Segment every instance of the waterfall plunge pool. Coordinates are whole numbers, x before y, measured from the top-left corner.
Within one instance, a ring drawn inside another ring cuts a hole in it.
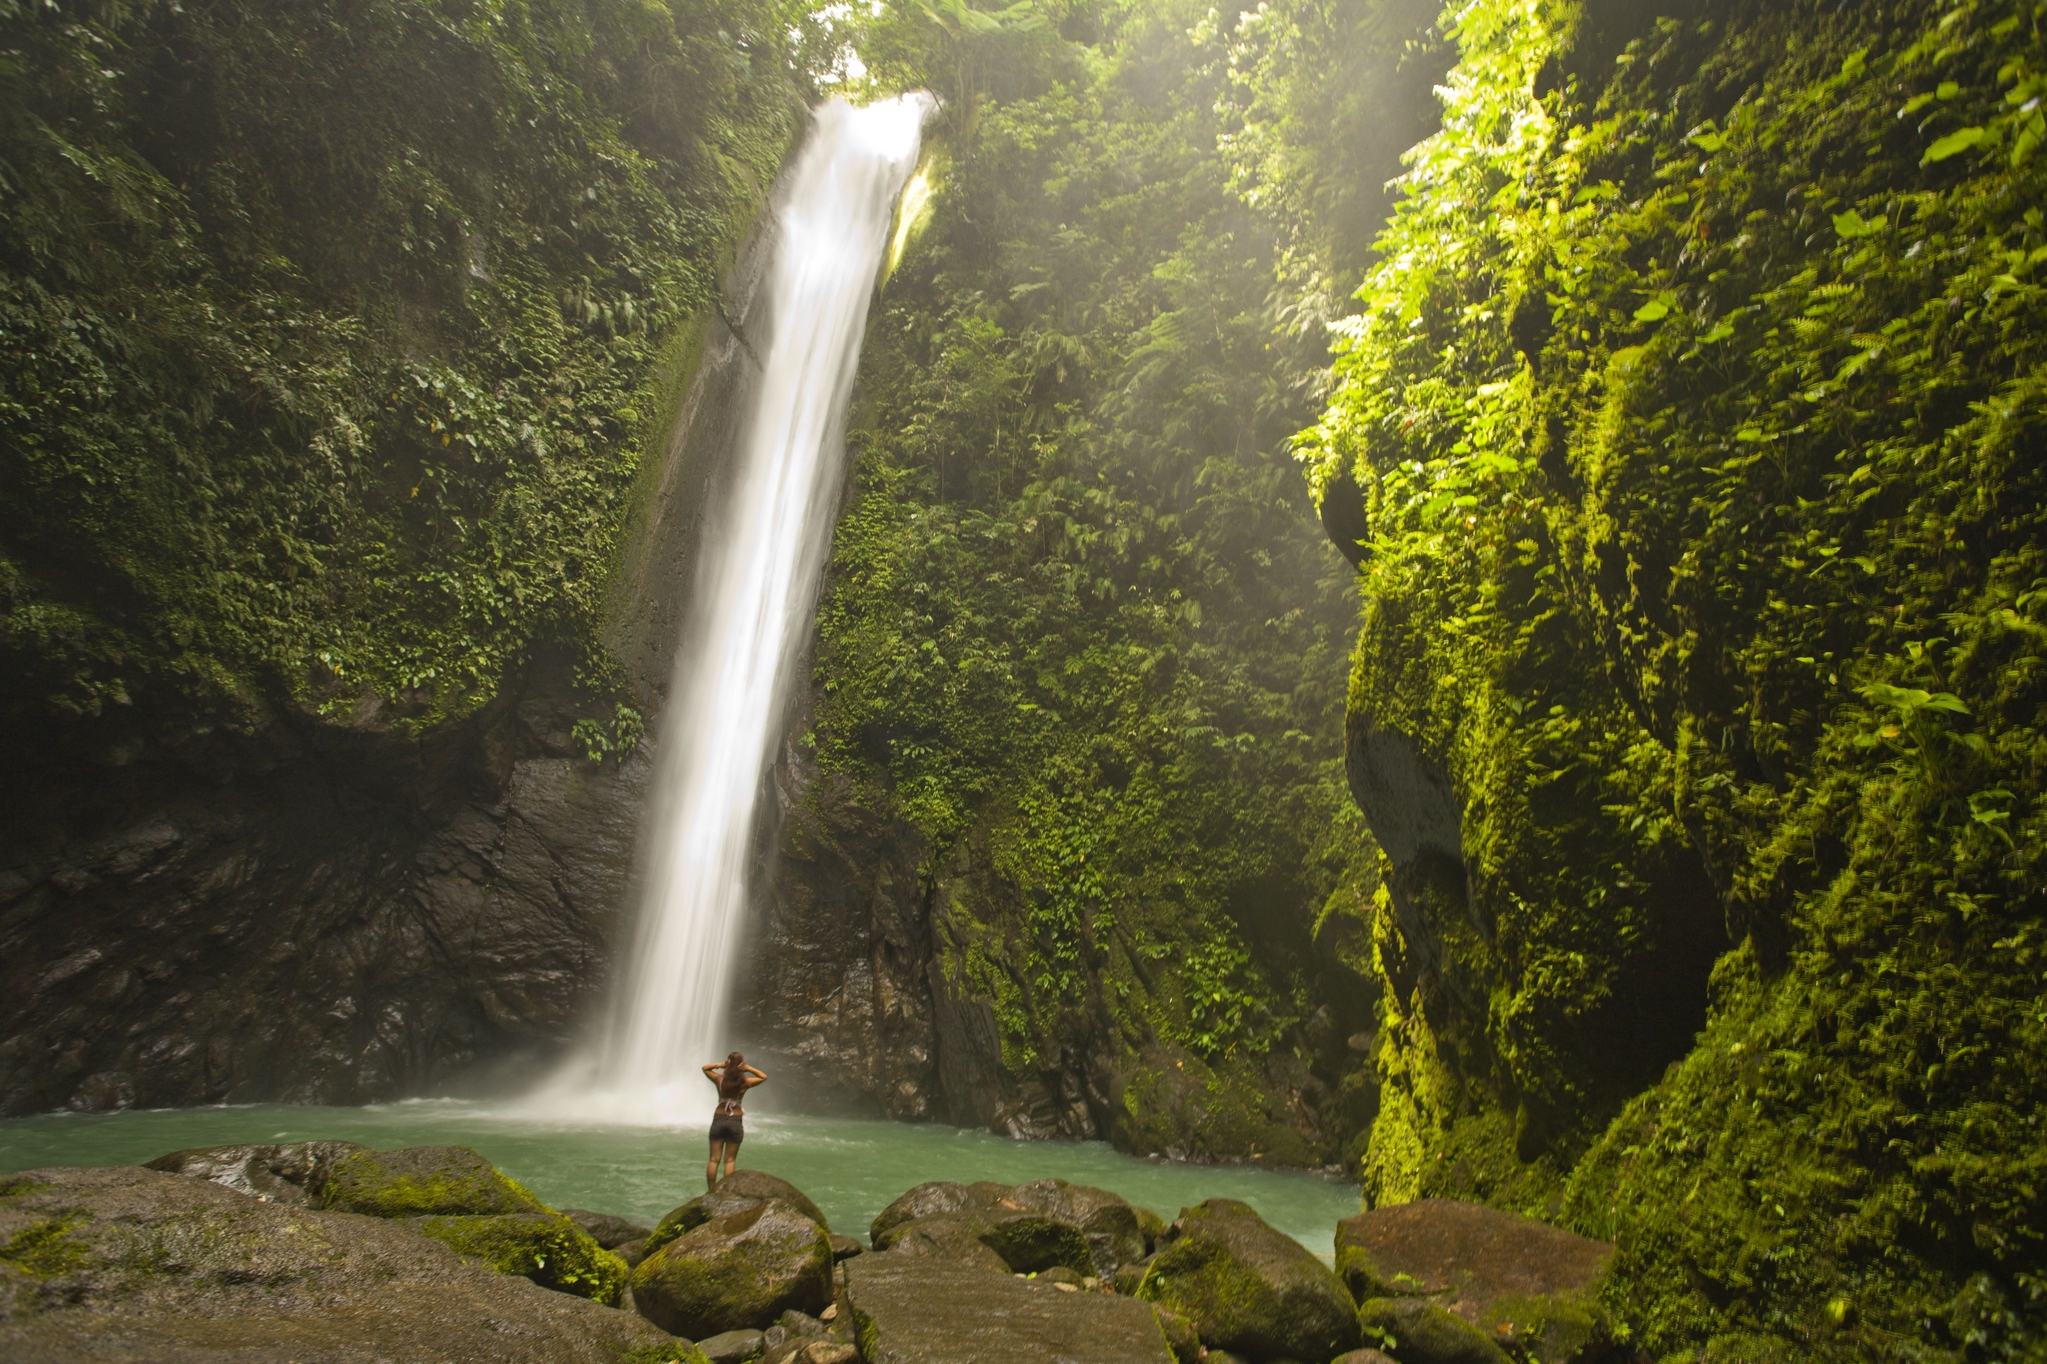
[[[267,1104],[89,1114],[56,1113],[0,1121],[0,1173],[53,1166],[141,1164],[175,1149],[231,1144],[340,1138],[382,1148],[422,1145],[469,1145],[553,1206],[586,1208],[626,1216],[647,1225],[703,1189],[707,1123],[654,1126],[576,1122],[479,1102],[434,1098],[352,1108]],[[1049,1176],[1108,1189],[1170,1221],[1181,1207],[1211,1197],[1236,1197],[1326,1261],[1332,1259],[1335,1222],[1358,1211],[1358,1187],[1320,1174],[1230,1165],[1201,1165],[1127,1156],[1103,1142],[1017,1142],[983,1131],[921,1124],[748,1112],[741,1164],[786,1178],[816,1201],[836,1230],[865,1241],[870,1220],[900,1193],[927,1180],[1020,1182]]]

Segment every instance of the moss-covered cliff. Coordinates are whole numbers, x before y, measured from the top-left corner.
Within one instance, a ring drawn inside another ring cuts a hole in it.
[[[634,752],[640,699],[598,636],[626,525],[661,451],[723,270],[803,117],[803,100],[827,46],[803,6],[661,3],[166,3],[0,4],[0,767],[0,1110],[287,1098],[359,1101],[439,1084],[460,1069],[560,1039],[603,976],[633,839],[643,765],[592,758]],[[665,658],[673,639],[641,628],[638,653]]]
[[[1373,851],[1342,789],[1338,752],[1351,577],[1318,529],[1285,442],[1312,414],[1323,336],[1286,318],[1284,225],[1245,206],[1217,139],[1235,122],[1232,71],[1246,34],[1183,5],[1023,15],[961,31],[911,6],[878,22],[860,47],[879,80],[936,84],[948,102],[926,170],[930,215],[884,291],[864,354],[853,440],[859,464],[822,607],[798,861],[815,870],[844,860],[822,844],[863,848],[900,962],[876,961],[898,1064],[885,1069],[884,1111],[987,1122],[1020,1134],[1108,1135],[1133,1148],[1306,1163],[1340,1159],[1371,1115],[1371,1081],[1358,1045],[1371,1020],[1365,932]],[[1357,64],[1380,79],[1399,65],[1401,35],[1383,36]],[[826,1006],[761,1000],[794,1028]]]
[[[1420,149],[1341,350],[1339,387],[1308,448],[1325,519],[1355,538],[1365,604],[1347,711],[1351,785],[1390,855],[1375,928],[1384,1096],[1364,1165],[1370,1199],[1466,1195],[1557,1216],[1622,1246],[1611,1293],[1654,1355],[2027,1358],[2042,1345],[2043,1050],[2041,897],[2043,664],[2042,453],[2043,13],[2022,3],[1560,5],[1480,0],[1453,11],[1461,62],[1446,86],[1444,131]]]
[[[688,344],[684,321],[708,305],[720,265],[798,125],[802,77],[784,27],[801,16],[770,5],[487,3],[108,3],[8,4],[0,14],[8,72],[0,113],[6,172],[0,289],[0,594],[0,722],[46,751],[55,725],[92,757],[163,740],[180,725],[243,722],[280,703],[339,718],[368,708],[424,725],[475,712],[539,640],[586,644],[643,437],[661,433],[674,403],[658,361]]]

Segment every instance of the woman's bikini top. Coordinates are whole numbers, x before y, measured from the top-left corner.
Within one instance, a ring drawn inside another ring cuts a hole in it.
[[[720,1097],[714,1112],[716,1116],[744,1116],[740,1100],[746,1089],[745,1077],[742,1073],[717,1081]]]

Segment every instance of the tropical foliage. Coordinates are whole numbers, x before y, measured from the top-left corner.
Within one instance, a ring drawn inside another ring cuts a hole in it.
[[[1466,884],[1381,898],[1385,1100],[1366,1162],[1368,1197],[1458,1193],[1567,1216],[1622,1245],[1614,1292],[1653,1353],[1712,1342],[1706,1358],[1881,1352],[1908,1338],[1946,1357],[2005,1357],[2040,1348],[2043,1136],[2042,898],[2042,379],[2042,14],[2028,3],[1679,5],[1602,52],[1589,35],[1611,7],[1477,0],[1452,11],[1460,59],[1446,86],[1443,130],[1419,149],[1342,343],[1334,401],[1302,446],[1319,488],[1366,502],[1365,615],[1350,697],[1353,724],[1410,734],[1446,769],[1464,800]]]

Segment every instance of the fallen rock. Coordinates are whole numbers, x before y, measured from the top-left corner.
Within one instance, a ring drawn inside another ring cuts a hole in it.
[[[1019,1211],[967,1212],[924,1217],[888,1230],[883,1247],[894,1253],[935,1256],[978,1267],[1030,1274],[1064,1265],[1081,1277],[1094,1272],[1093,1257],[1085,1235],[1074,1225],[1039,1213]]]
[[[581,1209],[558,1209],[559,1215],[573,1222],[601,1247],[607,1250],[616,1250],[619,1246],[637,1240],[643,1240],[651,1236],[651,1229],[637,1224],[618,1216]]]
[[[819,1338],[827,1334],[827,1328],[822,1320],[812,1315],[791,1309],[783,1312],[775,1323],[786,1333],[786,1338]]]
[[[1076,1227],[1086,1239],[1097,1275],[1108,1278],[1121,1266],[1142,1260],[1149,1251],[1136,1209],[1119,1195],[1095,1187],[1073,1184],[1057,1179],[1044,1179],[1015,1186],[1006,1199],[998,1199],[995,1206],[999,1209],[1008,1201]]]
[[[132,1167],[41,1170],[0,1178],[0,1245],[34,1245],[34,1254],[0,1272],[0,1295],[13,1309],[0,1324],[0,1359],[67,1364],[360,1364],[381,1359],[452,1361],[458,1364],[610,1364],[627,1359],[691,1359],[695,1355],[645,1321],[469,1262],[408,1224],[258,1200],[205,1180]]]
[[[634,1271],[630,1280],[635,1310],[667,1331],[693,1339],[738,1329],[765,1327],[790,1308],[815,1314],[832,1299],[832,1255],[824,1227],[780,1199],[766,1199],[694,1227],[647,1256]]]
[[[323,1208],[389,1218],[420,1216],[493,1216],[525,1213],[552,1214],[552,1210],[469,1147],[410,1147],[391,1151],[359,1149],[336,1156],[327,1179],[311,1201]]]
[[[1360,1308],[1358,1320],[1366,1337],[1383,1342],[1401,1364],[1513,1364],[1512,1358],[1501,1346],[1470,1322],[1418,1296],[1369,1298]]]
[[[629,1269],[637,1266],[645,1257],[647,1240],[643,1239],[626,1242],[612,1249],[612,1253],[618,1256]]]
[[[841,1260],[863,1253],[866,1248],[855,1238],[836,1233],[830,1233],[829,1239],[834,1259]]]
[[[986,1182],[964,1185],[947,1181],[934,1181],[916,1186],[899,1197],[874,1218],[870,1225],[870,1240],[875,1249],[887,1249],[888,1234],[897,1227],[927,1217],[986,1210],[1009,1191],[1009,1186]]]
[[[666,1214],[648,1236],[645,1254],[652,1254],[680,1235],[715,1218],[743,1211],[766,1199],[777,1199],[793,1207],[829,1233],[828,1223],[814,1202],[788,1182],[759,1171],[736,1170],[713,1189],[688,1201]]]
[[[1147,1249],[1138,1210],[1111,1191],[1046,1178],[1012,1187],[989,1182],[966,1185],[943,1181],[929,1182],[906,1192],[874,1219],[869,1234],[876,1250],[895,1247],[909,1227],[932,1218],[949,1217],[977,1226],[1015,1271],[1030,1272],[1061,1262],[1083,1273],[1109,1277],[1121,1266],[1143,1259]],[[1075,1230],[1087,1251],[1085,1258],[1075,1254],[1073,1239],[1044,1225],[1047,1221]]]
[[[760,1330],[746,1329],[724,1332],[697,1342],[697,1349],[713,1364],[740,1364],[758,1358],[765,1350],[764,1336]]]
[[[516,1214],[490,1217],[460,1216],[415,1219],[418,1230],[462,1254],[481,1260],[499,1273],[519,1275],[547,1288],[584,1297],[609,1306],[617,1305],[628,1276],[627,1266],[566,1218],[535,1214]]]
[[[936,1259],[964,1267],[1002,1274],[1013,1273],[1012,1268],[1001,1254],[980,1240],[985,1224],[977,1217],[956,1215],[934,1215],[892,1228],[882,1249],[893,1255]]]
[[[261,1201],[306,1205],[327,1184],[335,1158],[366,1149],[354,1142],[310,1141],[294,1143],[227,1146],[179,1150],[149,1161],[145,1168],[207,1180]]]
[[[1291,1238],[1271,1228],[1248,1205],[1234,1199],[1212,1199],[1182,1212],[1138,1287],[1137,1296],[1164,1305],[1192,1322],[1204,1345],[1261,1359],[1324,1360],[1361,1344],[1353,1300],[1335,1273]]]
[[[1336,1235],[1337,1269],[1357,1299],[1422,1295],[1474,1326],[1490,1340],[1500,1340],[1542,1364],[1570,1364],[1602,1354],[1614,1344],[1611,1322],[1597,1299],[1615,1248],[1527,1218],[1462,1201],[1430,1199],[1381,1208],[1339,1222]]]
[[[844,1303],[853,1318],[864,1364],[1171,1364],[1174,1358],[1154,1308],[1134,1300],[1096,1293],[1067,1293],[1026,1280],[927,1259],[890,1254],[866,1255],[845,1263]]]
[[[1367,1347],[1345,1353],[1330,1362],[1330,1364],[1398,1364],[1393,1358],[1377,1349]]]

